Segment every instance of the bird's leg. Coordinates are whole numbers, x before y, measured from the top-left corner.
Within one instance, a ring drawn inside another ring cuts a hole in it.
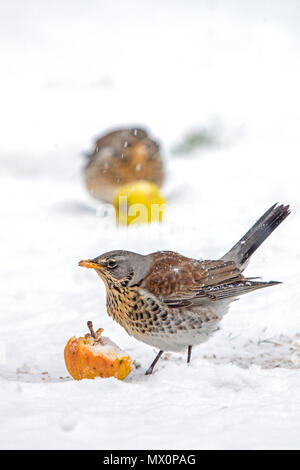
[[[190,363],[192,350],[192,346],[190,344],[188,347],[187,363],[188,364]]]
[[[145,375],[149,375],[152,374],[154,368],[156,364],[160,358],[164,351],[160,350],[159,352],[150,366],[145,373]]]

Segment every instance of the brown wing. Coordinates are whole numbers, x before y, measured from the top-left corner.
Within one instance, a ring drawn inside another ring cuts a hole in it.
[[[216,261],[199,261],[184,257],[174,252],[165,251],[152,254],[153,261],[148,274],[144,279],[141,286],[154,295],[161,298],[171,307],[181,307],[193,305],[200,305],[209,301],[213,301],[237,297],[237,296],[259,288],[275,284],[274,282],[268,283],[254,281],[243,276],[234,261],[214,260]]]

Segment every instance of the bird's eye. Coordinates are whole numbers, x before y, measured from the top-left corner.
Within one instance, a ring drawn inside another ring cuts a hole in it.
[[[107,266],[112,269],[116,267],[117,265],[117,264],[116,260],[112,259],[108,261]]]

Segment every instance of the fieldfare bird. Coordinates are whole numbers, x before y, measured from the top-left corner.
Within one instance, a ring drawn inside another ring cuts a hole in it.
[[[97,140],[93,153],[88,156],[88,162],[84,169],[84,175],[87,188],[91,195],[96,198],[108,202],[112,202],[114,195],[121,186],[139,180],[143,180],[155,183],[156,185],[161,186],[164,179],[164,170],[163,163],[158,144],[150,138],[145,130],[137,128],[130,129],[122,129],[111,132],[103,136]]]
[[[145,374],[151,374],[156,363],[164,351],[180,351],[188,347],[188,362],[190,362],[192,346],[205,342],[218,328],[219,323],[227,312],[231,302],[241,295],[262,288],[279,284],[275,281],[265,282],[259,281],[255,278],[246,278],[242,274],[251,256],[262,243],[289,214],[289,207],[275,204],[268,210],[263,215],[243,237],[219,260],[200,260],[192,259],[171,251],[162,251],[144,255],[121,250],[107,252],[93,259],[80,261],[79,265],[89,268],[93,268],[105,283],[107,295],[107,313],[122,326],[128,334],[145,343],[159,349],[159,353]]]

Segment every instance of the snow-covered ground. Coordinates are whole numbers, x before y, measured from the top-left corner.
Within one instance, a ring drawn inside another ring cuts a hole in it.
[[[50,2],[13,0],[1,4],[0,27],[1,73],[0,77],[1,231],[1,298],[0,366],[1,448],[95,449],[176,448],[300,448],[300,246],[299,242],[300,74],[299,1],[251,1],[216,1],[90,1],[68,0]],[[113,249],[123,248],[144,253],[168,248],[193,257],[216,258],[222,255],[270,205],[277,201],[292,204],[292,213],[255,254],[246,274],[285,282],[281,285],[250,294],[234,303],[216,335],[207,343],[194,349],[190,368],[181,354],[165,354],[153,376],[143,376],[156,351],[128,336],[105,312],[105,290],[95,273],[77,267],[77,261]],[[163,191],[170,203],[166,224],[117,229],[111,216],[88,196],[81,180],[82,152],[90,149],[94,138],[105,130],[123,125],[146,125],[161,142],[168,165],[168,180]],[[86,333],[86,320],[90,320],[140,364],[123,383],[114,379],[73,381],[64,366],[63,349],[68,338]],[[223,145],[176,158],[170,151],[186,132],[217,121],[221,127]]]

